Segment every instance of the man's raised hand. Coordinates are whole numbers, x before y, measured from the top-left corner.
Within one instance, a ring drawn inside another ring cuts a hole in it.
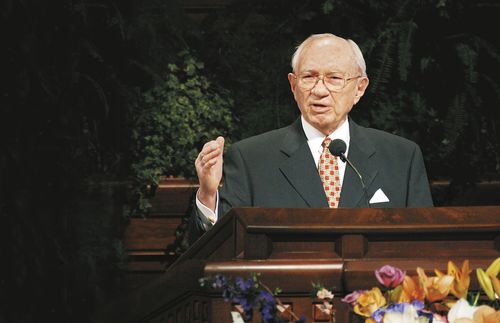
[[[222,178],[223,160],[224,140],[223,136],[206,143],[203,147],[196,160],[195,161],[195,165],[200,187],[197,195],[200,202],[209,208],[215,211],[217,191]]]

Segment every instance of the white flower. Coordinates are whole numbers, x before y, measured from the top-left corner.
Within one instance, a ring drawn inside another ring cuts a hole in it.
[[[446,317],[439,315],[434,313],[433,316],[433,323],[448,323],[448,321]]]
[[[334,296],[331,292],[324,288],[323,288],[317,292],[317,297],[320,299],[333,299],[334,297]]]
[[[408,305],[410,306],[405,306],[404,311],[403,313],[398,312],[394,311],[388,312],[384,315],[383,320],[384,323],[418,323],[420,322],[416,308],[414,306]]]
[[[452,323],[456,320],[460,318],[467,318],[472,320],[474,315],[474,313],[477,309],[477,307],[469,305],[469,304],[465,299],[461,299],[454,305],[453,305],[449,312],[447,317],[449,322]]]
[[[332,313],[333,305],[331,303],[324,301],[323,304],[319,306],[320,311],[328,315],[331,315]]]

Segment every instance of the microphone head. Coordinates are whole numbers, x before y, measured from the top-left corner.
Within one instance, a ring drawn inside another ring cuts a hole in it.
[[[332,155],[340,157],[343,157],[343,155],[346,151],[346,144],[343,140],[339,139],[336,139],[332,141],[329,146],[329,150]]]

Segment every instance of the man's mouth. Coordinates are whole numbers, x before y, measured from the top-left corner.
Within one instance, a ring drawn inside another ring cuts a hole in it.
[[[310,106],[313,111],[319,112],[323,112],[329,109],[329,106],[324,104],[318,103],[314,103],[310,104]]]

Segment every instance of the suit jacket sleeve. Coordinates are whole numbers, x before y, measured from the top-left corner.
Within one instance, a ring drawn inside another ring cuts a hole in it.
[[[226,153],[224,157],[224,179],[219,196],[219,204],[218,217],[221,217],[233,207],[242,206],[253,206],[251,188],[248,167],[237,145],[233,145]]]
[[[185,234],[185,238],[188,242],[188,246],[192,244],[206,232],[211,229],[213,225],[199,210],[196,205],[195,198],[195,194],[192,200],[191,205],[191,209],[189,212],[189,216],[187,228]]]
[[[407,202],[407,207],[429,207],[433,206],[433,203],[426,171],[423,158],[422,153],[418,145],[415,145],[415,147],[412,160],[411,160],[407,193],[408,191]]]

